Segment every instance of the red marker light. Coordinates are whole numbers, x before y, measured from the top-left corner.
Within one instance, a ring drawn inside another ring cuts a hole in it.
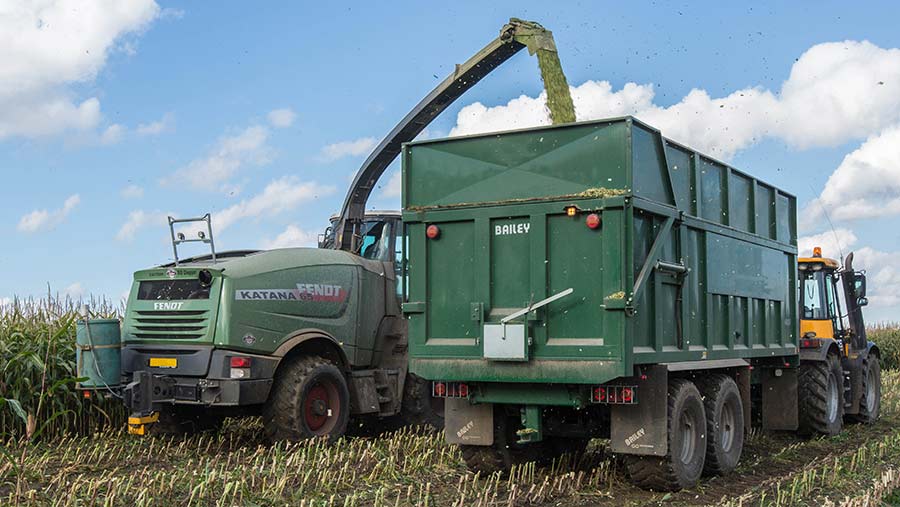
[[[463,384],[465,383],[459,385],[458,389],[458,393],[460,397],[467,397],[468,395],[468,388],[467,384]]]
[[[631,388],[626,387],[622,389],[622,401],[626,403],[630,403],[632,401],[633,397],[633,392]]]
[[[599,215],[595,213],[591,213],[586,217],[585,222],[588,228],[593,229],[597,229],[601,223],[601,219]]]
[[[444,396],[446,392],[446,388],[444,383],[434,383],[434,395],[438,397],[442,397]]]
[[[230,357],[230,368],[250,368],[250,357]]]
[[[441,232],[439,227],[438,226],[431,224],[433,225],[429,225],[426,229],[426,236],[430,239],[435,239],[439,237]]]

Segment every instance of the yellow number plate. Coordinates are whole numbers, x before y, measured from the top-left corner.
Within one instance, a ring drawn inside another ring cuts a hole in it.
[[[170,368],[177,368],[177,358],[150,358],[149,363],[149,367]]]

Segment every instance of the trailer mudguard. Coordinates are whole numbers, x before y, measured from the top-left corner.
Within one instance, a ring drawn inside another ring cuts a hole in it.
[[[480,404],[473,404],[464,398],[446,398],[444,416],[445,424],[445,434],[447,442],[451,444],[489,446],[494,443],[493,404],[488,403]]]
[[[668,382],[668,373],[666,365],[653,365],[643,369],[643,375],[638,375],[634,381],[637,403],[633,405],[611,405],[610,448],[612,452],[624,454],[664,456],[667,454],[668,424],[667,410]]]
[[[766,368],[761,370],[762,384],[762,425],[764,430],[774,430],[795,431],[799,426],[798,383],[798,368]]]

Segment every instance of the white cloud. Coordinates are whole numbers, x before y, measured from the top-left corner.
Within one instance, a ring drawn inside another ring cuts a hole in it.
[[[819,222],[824,215],[826,210],[830,218],[836,221],[895,215],[900,213],[900,124],[888,128],[879,134],[869,138],[859,148],[845,156],[840,165],[829,178],[819,197],[808,204],[802,216],[804,225]]]
[[[234,187],[228,183],[230,179],[246,166],[261,166],[269,163],[273,157],[272,150],[267,144],[269,128],[255,124],[234,135],[221,138],[206,157],[194,160],[161,182],[165,185],[184,184],[197,189],[225,191],[230,192]]]
[[[841,251],[845,255],[849,252],[851,247],[856,243],[858,238],[851,230],[844,228],[838,228],[833,231],[829,230],[823,233],[806,236],[798,237],[798,255],[802,257],[811,257],[813,252],[813,248],[817,246],[822,248],[823,256],[838,259],[841,257]]]
[[[884,252],[865,247],[855,252],[853,266],[855,270],[867,270],[867,296],[871,306],[880,307],[895,307],[900,305],[900,270],[897,266],[896,259],[900,256],[900,252]]]
[[[366,137],[353,140],[343,141],[327,145],[322,148],[319,156],[320,160],[327,162],[334,161],[349,156],[360,156],[369,153],[376,145],[378,141],[372,137]]]
[[[174,114],[170,112],[166,112],[160,120],[155,121],[145,124],[139,124],[136,130],[137,134],[141,136],[154,136],[172,130],[174,123]]]
[[[402,193],[402,172],[398,170],[392,173],[383,188],[382,193],[382,197],[389,198],[399,198]]]
[[[112,124],[104,130],[100,137],[100,143],[104,145],[109,145],[118,143],[126,131],[125,127],[120,124]]]
[[[35,210],[25,215],[21,218],[17,227],[19,231],[27,233],[33,233],[37,231],[54,227],[62,222],[80,202],[80,197],[77,193],[65,199],[62,208],[52,211],[45,209]]]
[[[797,148],[835,145],[855,139],[862,139],[897,121],[900,111],[900,49],[884,49],[865,41],[846,41],[818,44],[806,51],[794,64],[787,79],[778,92],[752,87],[736,91],[724,97],[714,98],[705,90],[694,89],[675,105],[662,107],[653,103],[654,85],[629,83],[615,92],[608,82],[588,81],[572,89],[577,119],[586,120],[632,114],[660,129],[665,135],[715,156],[729,158],[738,151],[767,138],[780,139]],[[488,107],[476,102],[461,109],[450,135],[461,135],[550,124],[543,93],[537,97],[520,96],[503,105]]]
[[[315,247],[318,243],[318,237],[317,233],[303,230],[296,225],[288,225],[285,230],[273,239],[262,241],[262,248],[267,250],[271,249],[301,247]]]
[[[296,118],[296,114],[291,108],[281,108],[269,112],[267,116],[269,122],[273,127],[280,128],[285,128],[291,126],[294,122]]]
[[[305,202],[334,193],[336,189],[332,186],[322,186],[314,182],[303,182],[294,177],[285,177],[268,183],[263,192],[259,194],[213,214],[213,225],[216,232],[223,230],[240,220],[247,218],[271,217],[294,209],[299,205]]]
[[[77,300],[82,298],[85,294],[85,290],[80,282],[75,282],[64,288],[62,292],[64,296]]]
[[[152,0],[95,0],[78,2],[75,9],[71,2],[60,0],[31,1],[23,0],[8,0],[0,5],[0,139],[12,136],[34,137],[57,134],[70,129],[89,130],[97,126],[101,119],[100,102],[96,97],[77,99],[69,86],[73,84],[91,82],[105,66],[109,52],[127,36],[139,34],[159,15],[159,6]]]
[[[123,198],[128,199],[135,199],[143,197],[144,190],[141,186],[134,184],[130,184],[122,189],[120,193]]]
[[[116,236],[116,239],[121,240],[129,240],[133,239],[137,231],[146,225],[150,220],[148,213],[142,210],[135,210],[130,212],[124,224],[120,228]]]

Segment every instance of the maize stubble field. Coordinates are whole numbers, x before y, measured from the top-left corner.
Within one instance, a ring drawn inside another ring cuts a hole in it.
[[[221,432],[184,438],[141,438],[125,434],[124,413],[115,400],[85,401],[74,388],[74,322],[78,318],[74,303],[52,298],[18,303],[0,308],[0,489],[0,505],[107,506],[118,505],[301,506],[492,506],[607,505],[612,506],[687,505],[767,506],[808,505],[900,505],[900,328],[886,325],[869,331],[884,353],[882,419],[872,426],[851,425],[838,437],[804,440],[791,433],[764,433],[754,428],[749,436],[739,468],[729,476],[704,479],[695,489],[666,494],[643,491],[628,484],[616,459],[605,452],[605,442],[596,439],[582,458],[567,457],[549,467],[523,466],[506,475],[479,476],[466,470],[456,447],[444,443],[442,435],[410,428],[372,438],[346,438],[331,446],[321,441],[268,445],[263,439],[259,420],[229,420]],[[120,309],[102,301],[90,304],[95,316],[114,316]]]

